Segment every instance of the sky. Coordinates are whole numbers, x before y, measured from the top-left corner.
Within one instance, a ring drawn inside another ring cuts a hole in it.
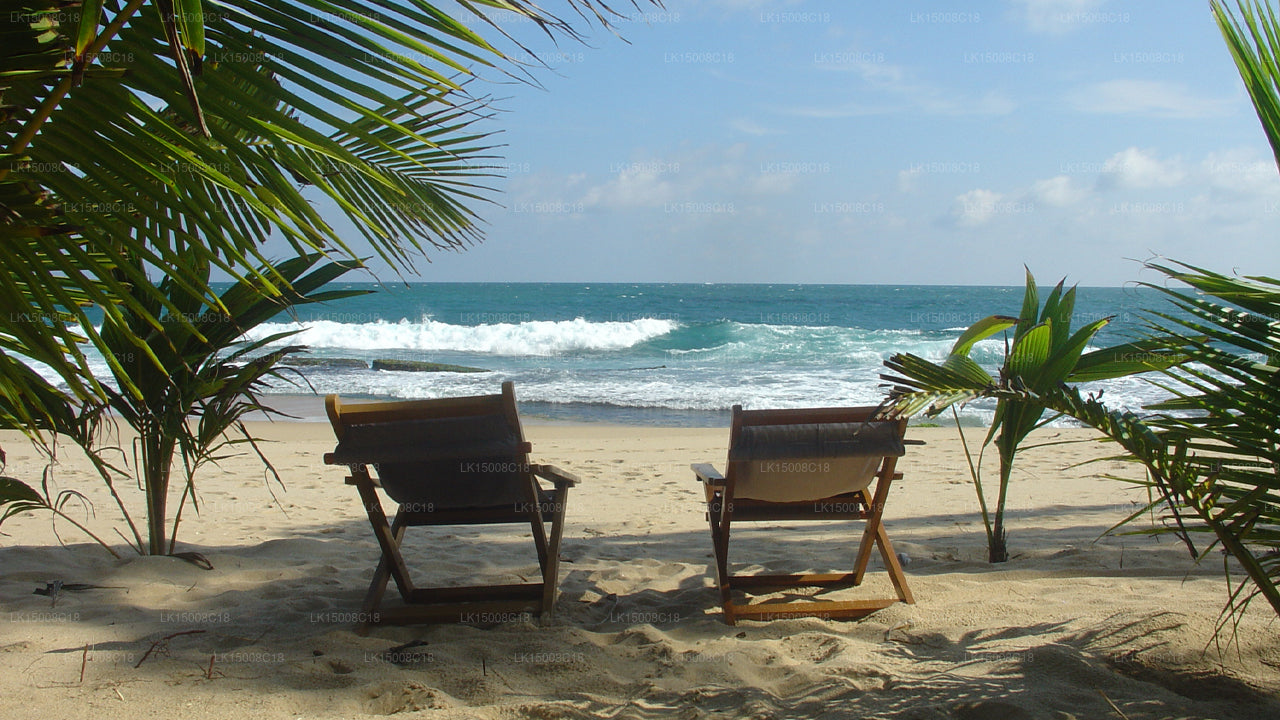
[[[1209,8],[1202,0],[991,0],[987,2],[877,2],[774,0],[673,0],[637,11],[616,0],[616,34],[592,25],[586,43],[545,41],[533,25],[507,12],[489,16],[550,67],[532,71],[538,85],[487,80],[501,112],[493,122],[506,171],[493,205],[478,205],[486,240],[462,253],[433,252],[410,281],[681,282],[1022,285],[1024,263],[1042,280],[1106,286],[1153,278],[1139,262],[1156,254],[1219,271],[1274,275],[1280,251],[1272,230],[1280,213],[1280,173]],[[383,280],[396,277],[382,266],[374,266]],[[562,3],[544,3],[564,15]]]

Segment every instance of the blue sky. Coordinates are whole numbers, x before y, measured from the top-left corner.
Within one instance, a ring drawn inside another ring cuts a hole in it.
[[[970,3],[749,0],[667,0],[665,9],[632,10],[615,25],[626,41],[593,27],[587,45],[545,42],[532,25],[506,13],[492,18],[552,66],[534,72],[542,87],[493,83],[502,113],[496,123],[508,173],[496,206],[483,208],[485,243],[461,253],[435,253],[412,280],[446,281],[890,283],[1021,285],[1024,263],[1045,283],[1065,275],[1081,285],[1117,285],[1143,277],[1135,260],[1158,254],[1228,272],[1273,274],[1280,252],[1272,231],[1280,211],[1280,177],[1257,120],[1205,1],[1009,0]]]

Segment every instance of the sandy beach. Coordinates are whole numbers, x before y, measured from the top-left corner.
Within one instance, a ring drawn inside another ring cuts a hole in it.
[[[1271,609],[1260,601],[1215,641],[1215,627],[1228,594],[1219,553],[1197,567],[1174,537],[1099,536],[1145,501],[1145,492],[1098,475],[1136,473],[1122,462],[1079,463],[1111,453],[1092,441],[1030,450],[1020,457],[1009,499],[1010,563],[988,566],[977,504],[954,428],[913,428],[908,435],[928,444],[909,448],[886,509],[887,529],[906,566],[916,605],[899,604],[856,622],[809,619],[724,625],[711,586],[711,544],[690,462],[723,464],[728,430],[528,424],[535,462],[554,463],[584,479],[570,494],[557,615],[548,628],[528,619],[499,625],[384,626],[361,638],[353,622],[378,553],[355,491],[320,458],[334,443],[323,423],[255,423],[286,487],[270,487],[254,455],[231,457],[200,475],[201,513],[184,516],[178,549],[201,552],[214,565],[209,571],[169,557],[137,557],[116,536],[114,507],[83,461],[65,448],[51,478],[56,488],[85,491],[97,509],[88,526],[117,542],[118,561],[62,521],[60,547],[48,514],[17,516],[4,524],[0,548],[0,718],[354,718],[394,714],[436,718],[1259,718],[1280,716],[1280,638]],[[425,579],[513,580],[537,571],[531,541],[516,528],[412,530],[405,557]],[[836,525],[794,525],[738,532],[731,551],[735,563],[780,571],[842,569],[860,537]],[[16,432],[0,435],[8,459],[5,474],[38,485],[45,463]],[[32,592],[55,580],[103,586],[49,598]],[[1089,430],[1047,430],[1039,440],[1088,439]]]

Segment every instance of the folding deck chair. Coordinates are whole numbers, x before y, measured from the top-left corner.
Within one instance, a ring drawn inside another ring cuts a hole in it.
[[[717,584],[726,623],[733,625],[740,618],[766,620],[790,617],[857,618],[899,602],[915,603],[881,520],[891,482],[902,475],[894,471],[897,458],[903,455],[907,420],[877,418],[875,407],[826,408],[787,410],[745,410],[736,405],[733,410],[727,468],[723,476],[710,464],[692,464],[695,475],[703,483],[716,563]],[[866,522],[851,573],[735,575],[730,572],[728,555],[732,527],[739,522],[808,521],[815,520],[858,520]],[[893,598],[840,601],[794,600],[738,603],[734,592],[757,595],[777,589],[812,587],[828,589],[858,586],[863,582],[873,546],[878,549],[897,597]]]
[[[512,382],[503,382],[500,394],[427,400],[344,404],[336,394],[326,397],[326,409],[339,444],[324,456],[325,463],[350,467],[346,482],[357,487],[382,553],[361,610],[361,631],[373,623],[482,622],[510,619],[527,612],[549,620],[555,602],[559,551],[568,489],[579,481],[575,476],[548,465],[529,464],[530,444],[524,439],[516,409]],[[426,588],[414,585],[400,548],[408,527],[527,522],[531,529],[541,572],[541,581],[518,584]],[[394,579],[404,605],[383,608],[382,600],[390,577]],[[389,525],[377,492],[379,486],[399,507]],[[553,489],[544,489],[537,478],[551,481]]]

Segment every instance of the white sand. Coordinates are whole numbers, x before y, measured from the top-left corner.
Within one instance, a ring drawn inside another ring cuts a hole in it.
[[[1012,561],[996,567],[985,563],[985,536],[954,429],[912,429],[928,446],[910,448],[887,506],[887,526],[898,551],[911,558],[906,571],[917,605],[897,605],[857,622],[804,619],[725,626],[710,581],[711,544],[690,462],[723,462],[728,431],[541,425],[527,427],[536,461],[557,464],[585,479],[570,495],[557,616],[550,628],[531,622],[379,628],[361,638],[352,624],[378,553],[355,492],[320,457],[334,445],[327,424],[256,424],[257,433],[282,441],[265,447],[287,484],[276,507],[255,457],[234,457],[201,475],[202,513],[185,518],[178,549],[201,551],[216,568],[209,572],[172,558],[133,556],[110,528],[120,527],[114,507],[82,461],[65,452],[53,476],[57,487],[84,490],[96,504],[91,526],[116,542],[125,559],[116,561],[63,521],[57,525],[68,547],[59,547],[46,514],[8,520],[0,541],[0,704],[2,718],[350,718],[406,712],[434,718],[772,718],[1280,718],[1280,646],[1274,614],[1261,600],[1216,644],[1214,629],[1227,594],[1220,555],[1197,568],[1173,537],[1098,537],[1143,501],[1143,493],[1097,474],[1135,471],[1119,462],[1067,467],[1110,452],[1095,442],[1028,451],[1020,460],[1008,505]],[[529,535],[510,528],[411,529],[407,558],[425,581],[476,576],[498,582],[537,573]],[[747,567],[784,571],[846,569],[861,531],[791,525],[769,532],[746,529],[735,536],[731,556]],[[15,433],[1,433],[8,475],[37,484],[45,462]],[[63,593],[55,606],[32,590],[54,580],[120,587]],[[426,643],[388,659],[386,650],[413,641]],[[879,576],[848,596],[888,586]],[[1089,437],[1085,431],[1050,431],[1063,437]]]

